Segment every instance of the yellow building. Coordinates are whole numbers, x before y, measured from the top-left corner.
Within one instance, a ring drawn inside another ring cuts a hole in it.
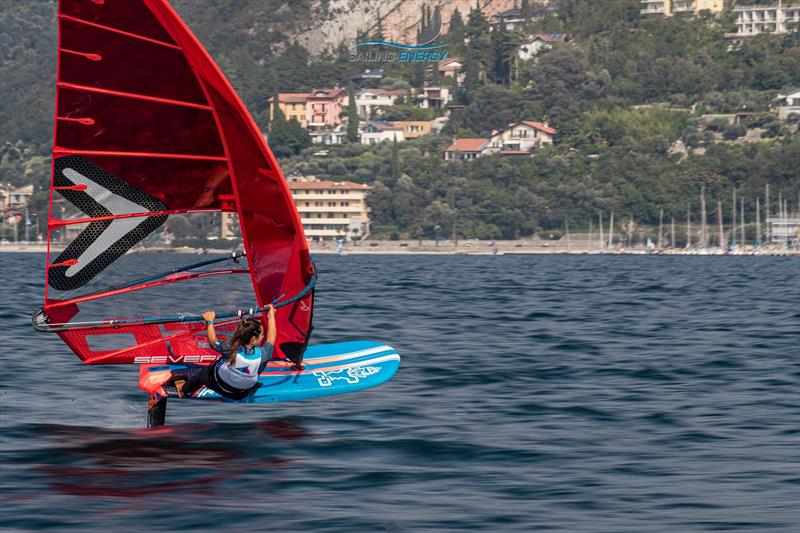
[[[368,185],[349,182],[317,181],[289,181],[288,185],[300,215],[306,237],[311,240],[334,240],[340,238],[347,240],[365,238],[369,233],[369,209],[366,202],[366,196],[370,188]]]
[[[673,15],[696,15],[703,11],[707,11],[713,14],[721,12],[725,7],[725,0],[640,0],[641,7],[640,12],[643,15],[653,15],[669,17]]]
[[[295,119],[299,122],[301,126],[305,128],[308,122],[307,118],[308,114],[307,104],[309,95],[308,93],[279,93],[279,106],[287,121]],[[274,96],[268,99],[270,110],[270,120],[274,119]]]
[[[416,138],[431,133],[432,126],[431,121],[392,121],[392,124],[403,129],[404,139]]]

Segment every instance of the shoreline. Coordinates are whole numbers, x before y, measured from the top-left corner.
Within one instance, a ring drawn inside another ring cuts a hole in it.
[[[715,255],[800,256],[800,250],[781,247],[777,245],[755,247],[751,246],[737,247],[731,251],[719,248],[699,249],[700,248],[649,249],[644,246],[606,250],[595,246],[567,245],[558,241],[468,241],[455,245],[444,241],[438,245],[433,241],[367,241],[356,244],[352,242],[339,251],[335,244],[320,246],[314,243],[309,247],[313,255],[452,255],[475,256],[511,255]],[[134,251],[142,253],[153,253],[224,254],[234,251],[229,248],[151,247],[140,248]],[[0,252],[29,253],[44,253],[48,250],[46,244],[34,244],[14,243],[0,245]],[[51,251],[59,252],[63,250],[64,246],[52,246]]]

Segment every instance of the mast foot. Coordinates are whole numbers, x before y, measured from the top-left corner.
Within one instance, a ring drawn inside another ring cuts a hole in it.
[[[165,424],[167,401],[167,397],[158,397],[157,395],[151,394],[148,400],[147,423],[147,428],[152,428],[162,426]]]

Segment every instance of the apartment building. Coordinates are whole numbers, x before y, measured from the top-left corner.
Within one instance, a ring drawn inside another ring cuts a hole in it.
[[[725,7],[725,0],[641,0],[640,5],[640,13],[645,16],[662,16],[669,17],[675,15],[698,15],[701,11],[706,11],[714,14],[722,12]]]
[[[737,33],[728,37],[746,37],[758,35],[763,33],[782,34],[797,30],[800,25],[800,4],[786,5],[781,2],[776,5],[767,6],[763,5],[753,5],[737,7],[733,10],[737,17]]]
[[[307,111],[308,93],[278,93],[279,107],[287,121],[294,119],[298,121],[302,127],[306,127],[308,123]],[[268,100],[270,108],[270,120],[274,119],[274,97],[270,97]]]
[[[312,178],[299,178],[288,183],[292,195],[300,215],[305,234],[308,239],[321,240],[335,240],[339,238],[350,240],[364,238],[369,234],[369,210],[366,199],[370,186],[351,182],[318,181]]]
[[[417,138],[432,132],[432,121],[392,121],[393,126],[402,128],[404,139],[410,139]]]

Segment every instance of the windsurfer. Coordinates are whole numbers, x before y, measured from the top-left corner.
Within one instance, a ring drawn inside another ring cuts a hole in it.
[[[242,320],[232,335],[229,345],[225,346],[217,337],[214,326],[215,312],[211,310],[203,313],[202,317],[206,321],[207,335],[210,346],[222,354],[215,362],[207,366],[195,365],[187,365],[186,371],[175,371],[172,378],[180,398],[193,395],[202,385],[230,399],[241,400],[248,396],[257,385],[259,375],[265,368],[272,355],[277,334],[275,316],[275,307],[270,305],[267,309],[267,323],[266,343],[260,346],[264,339],[264,332],[261,322],[252,319]]]

